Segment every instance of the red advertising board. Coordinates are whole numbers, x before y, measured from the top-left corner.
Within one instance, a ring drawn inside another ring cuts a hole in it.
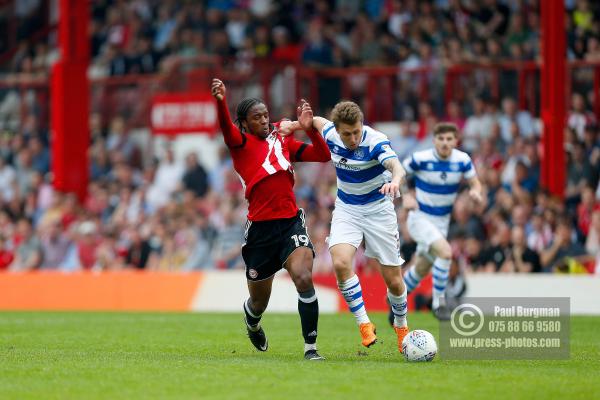
[[[151,114],[151,125],[153,134],[164,135],[173,135],[189,133],[203,133],[214,134],[217,130],[217,111],[215,102],[210,93],[171,93],[157,95],[153,98]]]

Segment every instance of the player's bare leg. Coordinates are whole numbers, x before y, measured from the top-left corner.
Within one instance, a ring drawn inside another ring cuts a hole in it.
[[[398,348],[401,353],[402,350],[402,342],[404,338],[408,333],[407,318],[407,292],[402,273],[402,270],[400,266],[392,266],[380,265],[380,270],[388,289],[388,300],[394,317],[393,324],[394,329],[397,335],[398,344]]]
[[[303,337],[305,342],[304,352],[306,360],[324,360],[318,353],[316,345],[319,312],[318,301],[312,281],[312,276],[313,254],[311,249],[307,247],[297,247],[290,255],[284,265],[296,287],[298,294],[298,309],[300,317]]]
[[[266,309],[270,298],[274,276],[261,281],[247,281],[248,288],[250,296],[244,304],[245,319],[248,335],[253,345],[260,351],[266,351],[268,348],[268,341],[260,323],[262,315]]]
[[[449,310],[446,309],[445,304],[445,291],[449,276],[449,272],[452,256],[452,250],[446,239],[439,239],[430,246],[430,252],[436,257],[433,263],[432,273],[433,277],[432,309],[437,319],[449,319]]]
[[[358,276],[353,272],[353,259],[356,252],[356,248],[349,244],[342,243],[334,245],[330,249],[339,289],[342,295],[346,301],[350,310],[353,314],[359,327],[363,346],[369,347],[377,342],[375,325],[370,320],[367,314],[362,295],[362,290]]]

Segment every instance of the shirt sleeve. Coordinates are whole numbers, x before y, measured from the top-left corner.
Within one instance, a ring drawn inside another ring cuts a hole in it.
[[[217,107],[219,124],[222,131],[225,143],[229,148],[240,148],[244,146],[246,142],[246,138],[233,123],[231,119],[225,98],[221,100],[217,100]]]
[[[382,165],[385,160],[392,158],[399,158],[395,152],[392,148],[389,141],[385,141],[380,143],[374,148],[375,156]]]
[[[331,140],[331,137],[335,131],[335,127],[333,122],[331,121],[330,121],[324,125],[322,135],[324,140]]]
[[[327,162],[332,158],[328,147],[324,139],[316,129],[311,129],[307,134],[311,140],[312,143],[304,143],[292,137],[289,143],[290,155],[291,162]]]
[[[419,167],[414,158],[414,155],[410,155],[410,156],[404,159],[402,163],[402,165],[406,172],[411,174],[414,173],[419,170]]]
[[[468,158],[464,161],[463,168],[463,172],[465,179],[469,179],[473,178],[477,176],[476,171],[470,157],[466,157]]]
[[[370,158],[372,160],[378,160],[382,165],[385,160],[392,158],[398,158],[396,153],[392,148],[389,139],[385,135],[379,132],[375,133],[367,131],[366,134],[369,135],[376,135],[371,143]]]

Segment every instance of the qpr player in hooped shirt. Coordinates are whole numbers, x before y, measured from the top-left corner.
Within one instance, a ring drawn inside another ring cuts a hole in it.
[[[400,256],[400,243],[397,217],[392,200],[397,194],[406,174],[385,134],[363,124],[363,114],[358,105],[347,100],[336,104],[331,114],[331,121],[321,117],[313,117],[313,126],[320,131],[327,143],[336,172],[338,188],[328,244],[332,258],[339,289],[356,320],[363,347],[369,347],[377,341],[374,324],[370,321],[365,308],[360,280],[353,270],[353,259],[358,248],[364,240],[365,244],[365,254],[377,263],[388,289],[388,298],[394,314],[393,325],[397,335],[398,350],[402,352],[402,341],[408,332],[406,291],[402,277],[401,265],[405,262]]]
[[[482,188],[469,154],[456,149],[458,132],[456,125],[449,123],[439,123],[434,128],[434,148],[414,153],[402,162],[407,173],[414,175],[416,198],[409,194],[403,195],[403,207],[409,210],[407,221],[408,232],[417,243],[417,255],[415,263],[405,271],[404,278],[409,293],[417,287],[419,283],[433,267],[433,286],[432,307],[434,315],[439,319],[449,319],[450,311],[446,306],[444,297],[452,258],[452,250],[446,238],[453,206],[462,180],[466,179],[470,187],[469,195],[477,204],[482,202]]]

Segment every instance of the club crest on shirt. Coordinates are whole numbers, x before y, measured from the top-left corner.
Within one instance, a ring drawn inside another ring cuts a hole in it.
[[[457,164],[451,164],[450,167],[451,170],[457,172],[455,171],[459,171],[460,166]]]
[[[354,155],[358,158],[363,158],[364,156],[364,151],[360,148],[359,148],[354,151]]]
[[[431,170],[433,170],[434,166],[433,163],[427,163],[426,165],[426,169]]]

